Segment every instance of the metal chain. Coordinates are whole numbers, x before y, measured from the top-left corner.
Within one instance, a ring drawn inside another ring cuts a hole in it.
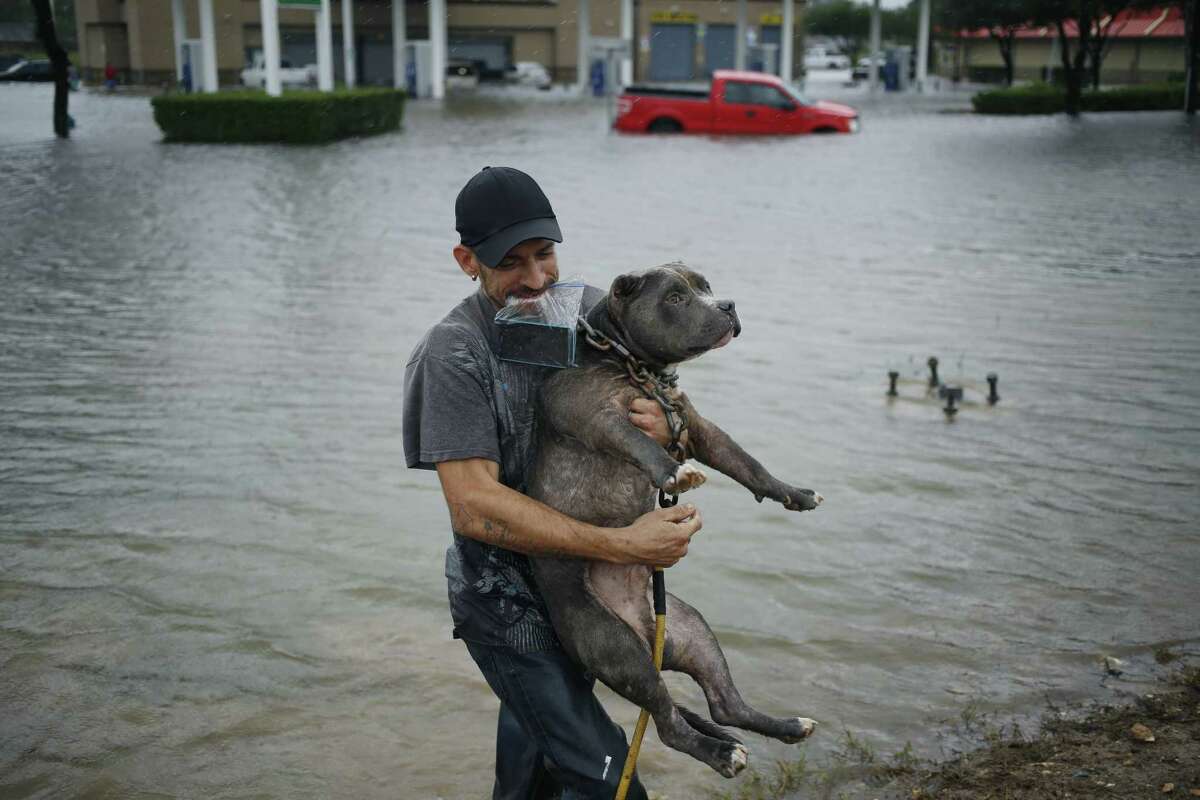
[[[682,463],[686,460],[686,448],[682,441],[687,431],[688,419],[686,411],[677,393],[672,397],[671,392],[677,388],[678,377],[677,373],[660,373],[649,369],[622,344],[591,326],[583,316],[578,317],[579,327],[583,329],[587,343],[603,353],[614,349],[624,358],[627,373],[631,384],[637,388],[647,397],[654,400],[662,407],[670,429],[671,441],[666,450],[677,462]],[[678,494],[667,495],[661,488],[659,494],[659,505],[665,508],[675,506],[678,502]]]

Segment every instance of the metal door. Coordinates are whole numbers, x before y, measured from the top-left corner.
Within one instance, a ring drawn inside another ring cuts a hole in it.
[[[360,63],[359,85],[371,85],[392,86],[394,70],[393,49],[390,42],[366,41],[359,46],[358,52]]]
[[[511,56],[512,42],[511,37],[503,38],[470,38],[450,39],[448,43],[449,49],[449,59],[470,61],[479,64],[481,77],[494,78],[502,77],[506,69],[512,62]]]
[[[695,58],[696,30],[693,24],[651,24],[651,47],[649,77],[651,81],[690,81],[695,79]]]
[[[705,30],[704,44],[705,54],[705,75],[709,78],[716,69],[733,69],[735,65],[736,37],[736,25],[708,24]]]

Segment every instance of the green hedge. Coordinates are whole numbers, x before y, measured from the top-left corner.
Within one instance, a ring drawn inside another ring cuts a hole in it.
[[[1081,97],[1081,110],[1086,111],[1117,111],[1172,110],[1183,109],[1183,84],[1165,83],[1139,85],[1097,90],[1085,90]],[[975,112],[985,114],[1051,114],[1063,111],[1065,106],[1065,93],[1062,87],[1039,83],[1026,86],[984,91],[972,96],[972,102]]]
[[[231,91],[208,94],[169,94],[151,99],[154,116],[167,141],[236,143],[247,142],[321,143],[352,136],[377,134],[398,129],[402,118],[405,95],[403,91],[383,88],[363,88],[328,92],[304,90],[289,91],[278,97],[271,97],[260,91]]]

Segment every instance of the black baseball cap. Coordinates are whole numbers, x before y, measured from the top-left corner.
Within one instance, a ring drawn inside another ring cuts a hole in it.
[[[550,203],[536,182],[526,173],[511,167],[485,167],[468,181],[458,195],[455,203],[456,227],[463,245],[470,247],[486,266],[494,268],[514,246],[531,239],[546,239],[561,243],[562,235]]]

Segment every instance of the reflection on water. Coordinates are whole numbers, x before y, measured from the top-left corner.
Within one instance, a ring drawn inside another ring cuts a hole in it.
[[[520,165],[539,178],[561,216],[563,270],[604,285],[622,270],[683,258],[737,301],[746,331],[733,345],[685,367],[682,380],[696,404],[785,479],[823,492],[827,505],[801,517],[761,504],[719,475],[697,494],[707,525],[668,581],[716,627],[744,695],[765,710],[816,717],[827,726],[807,748],[817,758],[846,726],[888,749],[934,750],[930,728],[972,696],[1009,714],[1036,711],[1045,692],[1075,698],[1099,691],[1098,652],[1126,658],[1135,681],[1158,645],[1197,647],[1200,430],[1199,136],[1173,113],[1000,120],[869,105],[861,135],[776,140],[620,137],[603,132],[603,107],[544,97],[411,105],[403,134],[318,148],[162,146],[143,99],[77,95],[75,139],[49,141],[48,89],[0,86],[0,213],[0,619],[0,792],[10,797],[76,795],[480,798],[490,784],[495,702],[449,629],[440,559],[449,534],[434,476],[403,469],[399,406],[403,365],[419,334],[471,288],[451,261],[453,197],[467,176],[486,163]],[[648,784],[684,798],[724,782],[650,737],[641,763]],[[941,357],[943,379],[968,382],[967,405],[950,425],[921,385],[928,355]],[[761,766],[796,750],[751,736],[752,759]],[[1000,373],[1000,405],[980,404],[987,371]],[[901,399],[885,400],[887,370],[901,370]],[[671,680],[691,706],[700,694],[685,680]],[[635,710],[612,699],[615,717],[631,725]]]

